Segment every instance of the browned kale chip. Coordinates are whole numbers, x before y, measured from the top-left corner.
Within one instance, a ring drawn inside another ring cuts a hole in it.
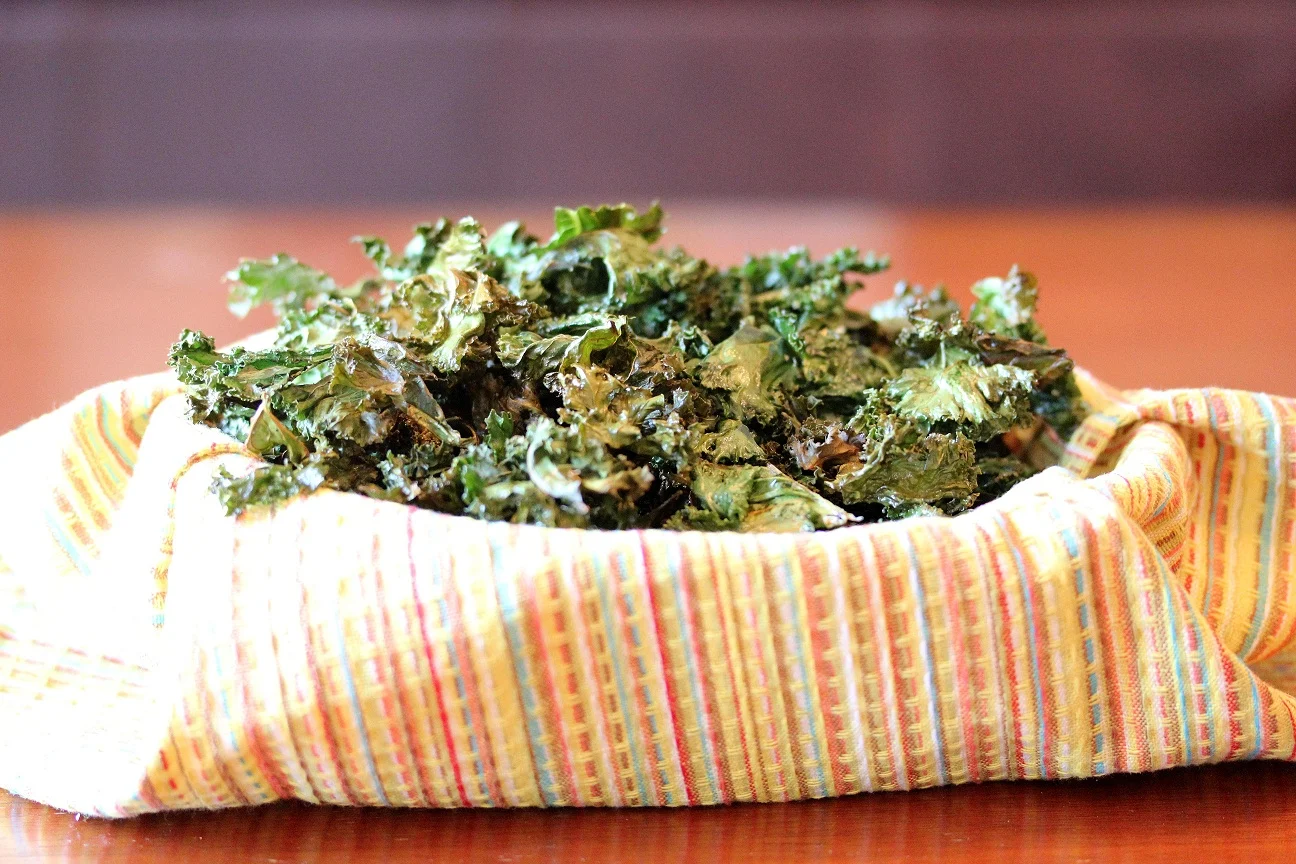
[[[545,242],[510,222],[488,237],[472,218],[418,225],[402,254],[377,237],[357,238],[377,272],[349,286],[284,254],[232,270],[230,307],[237,315],[268,303],[280,318],[273,346],[218,351],[207,336],[187,330],[171,350],[170,363],[188,394],[192,418],[242,440],[264,463],[240,477],[222,471],[213,488],[231,515],[325,487],[482,519],[582,528],[654,528],[766,532],[818,530],[909,515],[954,514],[1001,494],[1033,471],[1008,445],[1012,428],[1051,426],[1065,437],[1083,411],[1066,353],[1048,346],[1035,317],[1037,281],[1018,269],[972,286],[976,301],[966,318],[946,294],[901,284],[893,297],[864,314],[847,306],[861,279],[887,269],[888,258],[847,248],[816,260],[803,247],[754,257],[725,270],[679,250],[659,247],[663,213],[623,205],[556,210],[556,232]]]

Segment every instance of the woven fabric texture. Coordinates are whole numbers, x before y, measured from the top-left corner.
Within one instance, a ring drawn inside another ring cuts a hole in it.
[[[106,386],[0,439],[0,788],[62,808],[111,817],[168,809],[229,807],[293,798],[314,802],[403,806],[682,805],[794,799],[1003,779],[1082,777],[1235,759],[1292,758],[1296,725],[1296,401],[1223,390],[1118,393],[1084,378],[1093,413],[1054,466],[1000,499],[954,519],[927,518],[796,536],[557,530],[481,522],[330,491],[231,520],[207,491],[215,467],[245,468],[250,460],[236,442],[187,422],[172,379],[162,375]]]

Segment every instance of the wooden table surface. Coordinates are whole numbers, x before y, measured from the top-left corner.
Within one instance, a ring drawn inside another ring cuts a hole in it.
[[[0,795],[10,819],[0,823],[0,861],[149,862],[160,861],[631,861],[738,860],[1077,861],[1288,860],[1296,843],[1296,766],[1257,763],[1079,782],[1002,784],[802,803],[671,811],[389,812],[279,805],[250,811],[153,817],[117,824],[80,819]],[[971,282],[1019,263],[1040,275],[1043,322],[1052,339],[1097,374],[1121,386],[1232,386],[1296,396],[1296,210],[1182,210],[1026,212],[892,212],[851,205],[693,205],[675,207],[668,237],[722,264],[739,261],[743,252],[804,243],[823,253],[845,243],[892,253],[893,271],[868,283],[873,299],[887,294],[894,279],[946,284],[963,299]],[[363,273],[365,262],[345,240],[356,233],[384,233],[403,242],[409,224],[429,216],[475,212],[491,225],[519,212],[543,232],[549,219],[541,208],[444,207],[392,211],[248,213],[189,210],[0,214],[0,432],[99,382],[161,368],[170,341],[187,325],[228,341],[268,324],[266,317],[239,322],[225,314],[219,276],[239,258],[288,251],[347,280]]]
[[[1289,362],[1296,325],[1296,209],[896,212],[842,204],[693,205],[672,207],[667,238],[722,264],[740,261],[744,253],[803,243],[822,254],[847,243],[892,253],[893,271],[869,280],[866,298],[881,299],[899,278],[929,285],[943,281],[962,299],[973,280],[1005,272],[1014,262],[1036,272],[1042,284],[1041,319],[1054,343],[1066,347],[1080,363],[1116,385],[1161,387],[1217,385],[1296,395],[1296,364]],[[391,210],[268,213],[182,210],[0,214],[0,433],[100,382],[161,369],[169,346],[183,327],[205,330],[220,341],[234,339],[270,323],[264,314],[239,322],[226,312],[220,276],[240,258],[287,251],[348,281],[365,273],[368,265],[348,237],[373,232],[403,243],[411,223],[434,216],[476,213],[490,226],[521,213],[538,233],[548,233],[552,217],[544,208],[445,206]]]
[[[240,811],[169,814],[118,822],[84,819],[0,795],[9,817],[0,827],[0,862],[58,861],[79,864],[234,864],[318,862],[421,862],[554,862],[560,864],[579,862],[816,862],[904,861],[913,864],[1093,862],[1289,862],[1296,844],[1296,765],[1255,763],[1076,781],[989,784],[909,792],[869,794],[831,800],[667,810],[394,811],[281,804]]]

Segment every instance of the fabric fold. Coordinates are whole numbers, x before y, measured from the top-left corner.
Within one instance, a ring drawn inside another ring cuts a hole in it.
[[[1117,392],[1085,377],[1092,414],[1053,466],[995,501],[955,518],[926,518],[795,536],[565,530],[486,523],[328,491],[231,520],[207,489],[218,465],[236,471],[252,462],[237,442],[188,422],[171,378],[158,376],[103,387],[0,439],[0,464],[9,480],[0,501],[0,787],[61,808],[114,817],[167,809],[240,806],[284,799],[385,806],[664,806],[796,799],[1001,779],[1082,777],[1236,759],[1293,757],[1296,542],[1296,401],[1231,391]]]

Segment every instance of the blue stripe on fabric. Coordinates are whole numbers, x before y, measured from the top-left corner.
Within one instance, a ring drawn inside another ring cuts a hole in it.
[[[1073,561],[1073,570],[1077,595],[1080,604],[1078,614],[1082,628],[1088,632],[1090,624],[1090,612],[1086,597],[1087,587],[1083,568],[1080,564],[1080,549],[1078,540],[1070,527],[1061,527],[1064,544]],[[1100,727],[1102,718],[1099,696],[1099,679],[1096,672],[1091,672],[1088,677],[1089,692],[1091,700],[1091,723],[1095,728]],[[1103,773],[1105,769],[1105,760],[1103,756],[1104,737],[1100,731],[1094,734],[1094,773]],[[1086,633],[1084,647],[1086,662],[1092,666],[1096,661],[1096,647],[1090,634]],[[1051,508],[1050,513],[1057,524],[1062,524],[1063,518],[1056,508]]]
[[[1253,712],[1255,720],[1255,744],[1247,758],[1257,758],[1263,750],[1262,710],[1260,696],[1257,685],[1258,677],[1253,674],[1250,675],[1253,704],[1254,708]]]
[[[658,766],[657,777],[662,789],[666,804],[673,804],[673,796],[670,790],[670,779],[667,772],[665,755],[660,742],[660,731],[657,721],[657,712],[651,709],[655,702],[648,678],[648,669],[643,658],[644,644],[639,627],[632,623],[636,616],[636,607],[633,595],[627,592],[622,595],[626,607],[627,617],[627,624],[634,649],[634,664],[641,682],[639,691],[644,701],[645,708],[644,719],[648,726],[655,761]],[[618,551],[615,556],[621,572],[628,572],[629,569],[622,553]],[[651,609],[646,609],[645,614],[651,615]]]
[[[349,663],[349,657],[346,647],[346,640],[342,624],[341,607],[340,602],[335,609],[335,628],[337,636],[340,664],[343,680],[351,706],[364,758],[373,782],[374,790],[383,805],[389,804],[380,780],[360,706],[357,692]]]
[[[906,539],[911,567],[910,572],[911,583],[914,591],[922,637],[921,643],[927,689],[929,694],[928,705],[929,716],[932,724],[937,762],[937,775],[940,785],[948,782],[942,729],[936,711],[936,693],[934,681],[935,672],[930,648],[931,638],[926,613],[925,594],[922,587],[917,558],[917,551],[912,538],[906,535]]]
[[[808,698],[812,680],[806,663],[806,659],[798,643],[797,658],[797,665],[800,672],[802,686],[798,701],[805,717],[809,719],[812,725],[814,721],[811,715],[811,705]],[[799,642],[799,635],[806,632],[806,623],[801,615],[800,605],[795,598],[792,570],[785,552],[784,563],[782,568],[784,586],[789,595]],[[817,737],[812,729],[808,731],[814,759],[818,767],[817,786],[821,795],[827,795],[827,781],[824,761]]]
[[[100,432],[101,439],[116,454],[128,471],[133,468],[135,459],[124,452],[120,444],[107,427],[108,402],[101,396],[99,400],[104,409],[96,412],[97,416],[94,425]],[[115,466],[110,463],[104,463],[103,466],[117,483],[121,483],[125,480],[120,474]]]
[[[1266,450],[1268,458],[1268,477],[1265,500],[1265,508],[1261,532],[1258,595],[1257,604],[1248,634],[1240,653],[1244,659],[1249,654],[1260,634],[1261,625],[1268,610],[1269,602],[1268,592],[1272,562],[1273,526],[1277,509],[1278,490],[1282,483],[1282,455],[1278,438],[1279,424],[1274,414],[1271,400],[1262,394],[1257,394],[1254,399],[1267,420],[1266,441]]]
[[[1211,690],[1207,685],[1208,671],[1206,662],[1202,632],[1196,621],[1194,616],[1190,614],[1188,618],[1189,624],[1193,631],[1195,641],[1198,646],[1201,657],[1202,673],[1202,689],[1204,701],[1205,717],[1210,718],[1215,717]],[[1217,748],[1213,728],[1205,741],[1207,752],[1203,758],[1208,762],[1213,761]]]
[[[644,762],[639,747],[638,737],[631,728],[636,712],[624,681],[622,664],[617,655],[616,646],[624,644],[617,638],[613,625],[614,617],[607,598],[608,581],[599,563],[601,555],[590,555],[589,560],[595,568],[594,581],[597,587],[605,634],[608,641],[609,657],[613,671],[628,745],[630,749],[637,790],[641,801],[647,803],[650,799],[643,771]]]
[[[460,701],[460,716],[464,726],[478,780],[484,776],[484,767],[477,735],[467,701],[467,694],[461,662],[455,641],[452,637],[445,640],[445,644],[456,693]],[[448,581],[441,571],[439,560],[435,565],[437,585],[440,590],[437,602],[438,611],[442,622],[446,622],[447,630],[452,619],[447,598],[447,589]],[[485,795],[487,803],[494,807],[495,802],[491,796],[489,786],[485,782],[473,784]]]
[[[1015,544],[1009,543],[1022,589],[1029,642],[1032,677],[1038,708],[1038,726],[1037,731],[1039,752],[1044,753],[1046,738],[1046,711],[1042,688],[1042,678],[1039,667],[1038,647],[1034,629],[1033,601],[1028,578],[1025,571],[1025,565],[1019,550]],[[1002,514],[996,516],[996,522],[1004,533],[1008,535],[1008,529]]]
[[[1158,505],[1149,518],[1149,522],[1153,521],[1161,515],[1172,499],[1173,494],[1165,496],[1167,497]],[[1165,479],[1168,485],[1173,488],[1174,482],[1169,472],[1164,468],[1159,471]]]
[[[715,770],[713,749],[710,741],[711,731],[711,722],[705,705],[702,699],[700,679],[696,668],[694,653],[695,638],[681,591],[680,563],[678,559],[680,544],[671,542],[667,563],[676,604],[679,611],[680,624],[686,647],[685,655],[691,693],[702,729],[701,741],[707,778],[715,798],[719,800],[722,792]]]
[[[527,732],[535,769],[537,773],[541,792],[546,804],[551,806],[559,803],[553,776],[549,769],[550,757],[542,739],[543,731],[540,721],[535,688],[532,683],[526,663],[524,642],[518,620],[519,614],[516,595],[509,589],[515,588],[503,577],[499,568],[492,565],[491,570],[502,620],[511,648],[514,670],[526,717]],[[493,537],[491,544],[493,553]]]
[[[220,700],[223,713],[229,724],[225,738],[230,751],[237,754],[241,766],[245,775],[251,782],[253,787],[257,793],[264,794],[263,784],[256,779],[256,774],[250,766],[246,757],[246,749],[238,745],[235,733],[235,726],[229,706],[228,693],[228,688],[223,686],[220,689]],[[210,652],[218,678],[224,680],[224,670],[221,662],[219,650],[214,644]]]
[[[1162,581],[1164,602],[1166,607],[1170,632],[1173,658],[1172,671],[1174,675],[1181,722],[1181,734],[1187,760],[1191,764],[1194,760],[1193,740],[1196,732],[1190,733],[1188,718],[1188,709],[1182,672],[1185,662],[1179,631],[1179,616],[1174,606],[1170,585],[1170,581],[1173,577],[1163,560],[1158,556],[1158,569]]]
[[[1203,606],[1209,621],[1210,613],[1209,606],[1214,573],[1216,518],[1220,496],[1224,458],[1224,443],[1216,438],[1216,458],[1213,475],[1211,505],[1207,531],[1206,580],[1203,598]],[[1218,420],[1211,395],[1207,392],[1206,399],[1210,424],[1212,431],[1218,433]]]
[[[75,567],[84,574],[89,574],[89,567],[81,555],[76,542],[68,536],[63,525],[58,521],[47,511],[45,515],[45,520],[56,542],[63,550]]]

